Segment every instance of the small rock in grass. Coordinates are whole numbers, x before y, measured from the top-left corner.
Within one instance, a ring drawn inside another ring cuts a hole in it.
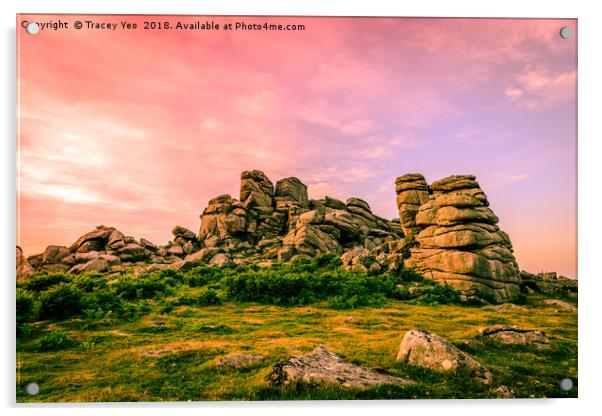
[[[251,367],[260,363],[264,361],[265,357],[261,355],[239,354],[228,354],[228,355],[221,357],[216,360],[216,365],[219,367],[228,367],[238,369],[244,368]]]
[[[574,312],[572,311],[577,311],[577,307],[567,302],[561,300],[555,299],[547,299],[549,300],[544,300],[544,304],[558,307],[560,310],[569,311]]]
[[[540,349],[545,349],[550,348],[551,344],[543,331],[532,329],[526,329],[513,325],[499,324],[479,329],[479,333],[483,336],[502,344],[513,345],[521,345],[534,346]]]

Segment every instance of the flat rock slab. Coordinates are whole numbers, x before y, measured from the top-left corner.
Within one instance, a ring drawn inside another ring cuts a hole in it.
[[[501,344],[514,345],[521,345],[534,346],[540,349],[545,349],[550,348],[551,343],[543,331],[532,329],[526,329],[513,325],[502,325],[495,325],[479,329],[480,334]]]
[[[341,358],[329,351],[324,347],[318,347],[310,354],[292,357],[275,365],[272,372],[267,378],[268,383],[274,386],[285,386],[295,382],[310,383],[322,382],[336,384],[346,388],[354,388],[365,389],[386,384],[408,385],[414,383],[413,381],[382,373],[353,364],[345,363]]]

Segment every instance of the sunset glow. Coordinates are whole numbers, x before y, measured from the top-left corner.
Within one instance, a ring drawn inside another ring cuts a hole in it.
[[[429,182],[454,174],[475,174],[504,230],[510,235],[520,267],[531,272],[551,271],[577,278],[576,199],[576,135],[577,31],[576,20],[486,19],[235,17],[171,17],[167,20],[193,23],[197,21],[304,24],[303,31],[93,30],[43,30],[35,37],[26,34],[18,21],[20,184],[18,238],[26,256],[40,252],[49,244],[68,245],[100,223],[115,227],[130,235],[165,244],[176,224],[198,231],[199,215],[212,197],[225,193],[237,197],[241,171],[262,169],[273,181],[295,175],[308,186],[310,197],[359,197],[368,201],[376,214],[389,218],[397,217],[394,178],[406,173],[421,172]],[[76,22],[78,16],[21,16],[20,20]],[[142,26],[147,16],[105,16],[107,23],[134,22]],[[558,35],[560,27],[569,26],[574,36],[566,41]]]

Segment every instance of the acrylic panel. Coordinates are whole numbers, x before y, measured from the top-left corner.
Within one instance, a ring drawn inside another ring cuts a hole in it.
[[[557,19],[136,15],[23,15],[17,15],[17,153],[16,342],[17,402],[66,402],[577,397],[577,19]]]

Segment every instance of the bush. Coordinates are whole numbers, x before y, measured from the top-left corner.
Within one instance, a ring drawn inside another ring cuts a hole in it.
[[[16,293],[16,320],[18,324],[34,321],[37,317],[38,313],[38,306],[35,301],[33,297],[28,293],[22,290],[18,289]]]
[[[404,281],[411,282],[433,282],[433,281],[425,279],[419,274],[414,271],[410,269],[401,268],[397,273],[400,279]]]
[[[42,293],[40,297],[40,316],[44,319],[64,319],[74,316],[81,315],[85,307],[84,294],[81,290],[67,283],[61,283]]]
[[[321,268],[334,269],[341,266],[340,257],[333,253],[326,253],[318,256],[314,258],[313,262],[316,267]]]
[[[212,289],[203,289],[200,293],[197,298],[197,306],[203,306],[218,305],[222,303],[216,291]]]
[[[32,291],[43,291],[48,289],[53,286],[57,285],[61,283],[69,283],[73,278],[69,275],[64,273],[46,272],[41,273],[34,274],[26,281],[21,285],[26,289]]]
[[[111,312],[119,314],[122,310],[123,306],[123,300],[114,292],[108,289],[97,289],[89,295],[86,301],[86,307],[90,309],[99,310],[103,312]]]
[[[203,288],[199,293],[195,295],[187,293],[183,294],[179,299],[179,305],[203,306],[218,305],[222,303],[221,299],[219,298],[218,293],[214,289],[208,288]]]
[[[222,280],[222,285],[228,298],[240,301],[252,301],[282,305],[302,305],[314,302],[318,300],[327,300],[330,306],[337,309],[371,305],[381,305],[386,302],[386,298],[403,299],[407,296],[398,286],[404,283],[404,274],[384,274],[372,276],[365,273],[346,271],[335,265],[339,260],[336,256],[326,255],[317,257],[316,263],[329,265],[330,270],[325,267],[318,268],[317,264],[302,259],[290,265],[280,264],[272,268],[255,270],[248,269],[243,273],[229,274]],[[411,275],[412,279],[417,275]]]
[[[161,279],[160,275],[154,274],[144,274],[136,278],[124,278],[119,280],[113,287],[115,291],[122,299],[131,300],[157,298],[163,298],[164,296],[173,292],[170,286],[170,283],[174,285],[176,284],[176,280],[170,277],[165,279]]]
[[[353,309],[357,307],[370,306],[381,306],[386,303],[386,297],[381,293],[375,293],[377,294],[366,295],[336,296],[329,298],[327,303],[329,308],[336,309]]]
[[[79,288],[87,292],[92,292],[99,289],[107,288],[107,276],[97,272],[87,272],[76,276],[73,280],[73,283]]]
[[[44,336],[40,341],[38,348],[39,351],[54,351],[64,349],[69,347],[73,345],[73,341],[69,337],[67,333],[63,331],[53,331]]]
[[[192,269],[185,275],[184,279],[190,287],[201,287],[206,285],[210,283],[214,283],[218,281],[222,278],[222,270],[218,268],[212,267],[199,266]],[[239,266],[235,271],[244,271],[239,268],[243,268],[246,270],[248,266]]]
[[[430,288],[423,294],[411,302],[426,305],[431,305],[435,306],[441,304],[460,304],[461,300],[459,292],[454,289],[450,286],[446,285],[440,285],[438,284]]]

